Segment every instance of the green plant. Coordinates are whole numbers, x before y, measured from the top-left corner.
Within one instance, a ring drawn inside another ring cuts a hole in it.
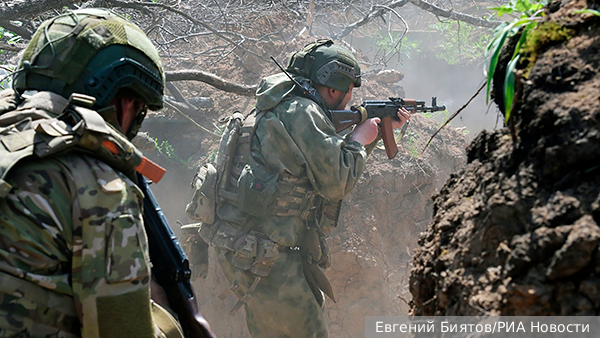
[[[3,27],[0,27],[0,40],[4,41],[7,43],[12,44],[17,42],[22,39],[21,38],[20,36],[8,30]]]
[[[15,68],[15,66],[0,66],[0,74],[4,74],[0,76],[0,88],[5,89],[9,88],[10,82],[11,84],[11,80],[10,75],[14,72]]]
[[[377,34],[377,38],[376,43],[379,49],[386,55],[391,52],[395,44],[398,39],[402,38],[403,34],[398,32],[394,34],[388,35],[389,34],[383,35],[380,30]],[[410,60],[411,54],[421,52],[420,46],[422,41],[418,40],[414,40],[406,36],[405,36],[403,41],[396,47],[396,52],[397,52],[409,58]]]
[[[216,155],[217,153],[216,149],[213,149],[209,155],[208,158],[208,162],[213,163],[214,163],[216,159]]]
[[[161,141],[157,138],[153,140],[155,145],[158,152],[166,157],[171,161],[182,165],[186,167],[188,166],[193,157],[194,156],[190,156],[187,160],[183,160],[175,151],[174,147],[170,144],[168,140]]]
[[[489,9],[496,11],[500,17],[504,14],[516,15],[517,17],[511,22],[504,22],[495,29],[493,37],[486,49],[486,56],[491,53],[488,66],[486,90],[486,102],[489,103],[491,83],[496,71],[502,48],[508,39],[521,31],[521,36],[515,47],[513,54],[506,68],[506,72],[504,77],[503,98],[505,110],[505,124],[509,120],[513,106],[513,102],[515,90],[516,80],[514,71],[520,59],[520,53],[521,47],[525,42],[530,31],[536,27],[543,14],[541,10],[548,0],[511,0],[508,4],[498,7],[494,7]]]
[[[592,14],[598,16],[600,16],[600,11],[595,10],[591,9],[581,9],[583,10],[579,10],[572,12],[575,14],[585,13]]]
[[[439,126],[443,126],[448,119],[449,112],[447,108],[443,111],[427,112],[422,113],[422,115],[430,119],[432,119],[436,121],[439,125]]]
[[[493,7],[488,9],[498,12],[497,13],[500,18],[503,14],[507,14],[511,15],[517,13],[517,16],[521,18],[533,16],[535,12],[539,11],[548,1],[538,1],[532,2],[528,0],[511,0],[509,3],[498,7]]]
[[[466,127],[460,131],[464,136],[468,137],[470,136],[470,132]]]
[[[463,23],[456,21],[449,21],[445,22],[439,22],[428,27],[432,30],[438,32],[445,38],[439,47],[440,52],[436,53],[437,58],[444,60],[449,64],[456,64],[461,61],[467,60],[468,61],[480,59],[484,56],[487,45],[490,38],[490,31],[487,29],[479,29],[469,24]]]
[[[417,144],[418,136],[414,131],[411,131],[404,135],[405,136],[403,137],[407,139],[409,155],[414,158],[418,158],[419,156],[419,152]]]

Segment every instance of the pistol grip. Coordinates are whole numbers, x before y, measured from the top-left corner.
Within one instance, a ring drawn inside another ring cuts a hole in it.
[[[392,127],[392,117],[388,116],[381,119],[380,127],[383,141],[388,158],[391,159],[395,157],[398,151],[398,148],[395,139]]]

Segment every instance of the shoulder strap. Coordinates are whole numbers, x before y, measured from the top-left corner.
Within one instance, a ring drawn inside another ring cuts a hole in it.
[[[34,153],[34,145],[35,131],[32,127],[32,121],[30,117],[16,123],[0,129],[0,198],[5,197],[13,187],[4,180],[9,170],[18,162]]]
[[[27,111],[44,110],[45,106],[37,107],[33,101],[24,103],[22,114],[26,117],[8,126],[0,127],[0,198],[5,197],[12,187],[5,180],[7,174],[14,165],[23,159],[34,155],[40,158],[62,154],[72,151],[81,151],[99,159],[130,177],[135,183],[135,170],[157,183],[166,171],[146,158],[130,141],[105,121],[99,113],[83,106],[89,106],[93,99],[82,95],[74,94],[57,117],[44,117],[40,114],[27,114]],[[39,103],[47,105],[48,98]],[[28,115],[38,116],[35,120]]]

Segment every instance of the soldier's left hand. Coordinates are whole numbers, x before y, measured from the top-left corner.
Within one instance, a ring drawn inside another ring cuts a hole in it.
[[[400,120],[401,121],[398,121],[394,119],[392,119],[392,128],[394,129],[402,127],[406,122],[410,119],[411,115],[408,110],[404,107],[403,107],[398,110],[397,115]]]

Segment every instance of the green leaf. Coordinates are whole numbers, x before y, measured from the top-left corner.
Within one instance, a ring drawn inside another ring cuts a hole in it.
[[[504,83],[504,95],[505,117],[505,125],[507,124],[509,119],[512,112],[515,91],[516,81],[516,77],[514,71],[518,62],[520,58],[520,55],[518,55],[508,63]]]
[[[498,17],[500,17],[504,14],[509,14],[513,13],[514,9],[505,5],[498,7],[492,7],[487,9],[495,11],[498,15]]]
[[[600,16],[600,12],[596,10],[590,9],[581,9],[583,10],[579,10],[572,12],[575,14],[585,13],[592,14],[598,16]]]
[[[534,12],[539,10],[543,8],[544,6],[543,4],[539,3],[537,4],[532,4],[531,8],[530,6],[530,11]]]
[[[529,30],[530,30],[535,27],[536,23],[532,22],[525,26],[524,25],[523,31],[519,40],[515,47],[515,48],[511,61],[515,59],[519,53],[522,45],[526,40],[528,35]]]
[[[19,41],[20,39],[21,41],[21,37],[19,36],[15,36],[13,37],[9,40],[8,41],[9,44],[13,44]]]
[[[532,5],[532,3],[527,0],[517,0],[515,4],[515,8],[517,11],[524,12],[529,12],[530,9]]]
[[[489,96],[491,85],[492,80],[494,76],[498,62],[501,50],[508,35],[509,30],[507,26],[501,33],[498,40],[496,40],[493,48],[493,52],[490,61],[488,69],[487,83],[486,94],[486,104],[489,104]]]
[[[499,59],[500,53],[508,36],[509,37],[517,33],[522,26],[531,24],[534,20],[533,18],[524,18],[515,20],[506,26],[499,32],[488,46],[488,51],[493,48],[493,52],[490,61],[488,69],[486,95],[486,104],[489,104],[489,95],[491,87],[491,83],[494,76]]]

